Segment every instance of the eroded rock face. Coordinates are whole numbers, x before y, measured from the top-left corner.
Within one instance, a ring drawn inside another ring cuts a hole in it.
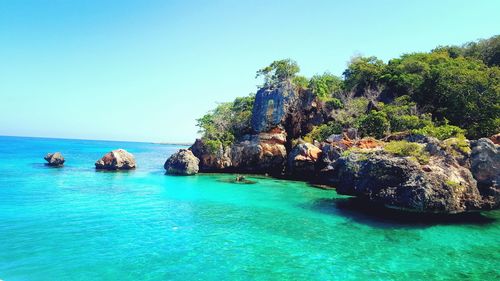
[[[418,212],[451,214],[482,209],[484,204],[475,182],[469,170],[460,166],[446,165],[439,160],[423,166],[410,158],[393,156],[382,152],[377,152],[367,155],[360,153],[352,153],[348,156],[339,158],[334,173],[335,185],[339,194],[351,195],[366,199],[370,201],[383,204],[387,207]]]
[[[472,174],[477,181],[479,190],[490,208],[496,208],[500,207],[500,146],[493,143],[490,139],[483,138],[471,143],[472,150],[470,158]]]
[[[123,149],[119,149],[106,153],[100,160],[96,161],[95,165],[96,169],[113,170],[128,170],[136,168],[136,164],[134,156],[130,153]]]
[[[56,152],[54,153],[49,153],[43,158],[48,162],[47,164],[48,166],[59,167],[63,166],[65,160],[61,153],[60,152]]]
[[[171,155],[167,160],[164,165],[164,169],[165,169],[167,173],[171,174],[180,175],[193,175],[198,173],[199,169],[199,159],[195,157],[191,150],[185,149],[180,149],[179,151]]]
[[[483,138],[476,141],[472,144],[471,161],[471,170],[474,176],[478,183],[491,186],[500,183],[500,146],[493,143],[490,139]]]
[[[316,170],[316,164],[322,153],[321,149],[309,143],[303,143],[295,146],[291,151],[288,157],[288,171],[293,177],[300,178],[310,178],[314,177]]]
[[[257,93],[253,107],[251,124],[254,134],[258,134],[269,131],[277,127],[284,129],[287,132],[288,142],[286,143],[287,149],[291,149],[291,140],[306,134],[316,125],[322,124],[329,120],[329,114],[331,110],[313,94],[309,91],[299,90],[289,81],[284,81],[275,87],[269,88],[261,88]]]
[[[280,125],[284,124],[288,114],[295,110],[293,108],[298,106],[299,99],[298,94],[291,82],[286,81],[275,88],[261,88],[256,95],[253,107],[251,124],[254,131],[256,133],[266,132]]]
[[[280,128],[273,128],[267,132],[263,132],[259,134],[248,136],[242,141],[235,144],[231,147],[231,153],[232,167],[237,171],[243,172],[260,173],[279,174],[283,173],[286,161],[287,152],[285,147],[286,139],[286,132]]]

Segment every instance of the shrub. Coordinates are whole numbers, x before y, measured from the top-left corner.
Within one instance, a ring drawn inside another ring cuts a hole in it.
[[[326,100],[338,94],[342,91],[343,87],[343,82],[340,78],[329,73],[325,73],[322,75],[316,75],[311,78],[309,82],[308,88],[312,91],[312,93],[319,97],[320,100]]]
[[[339,99],[335,98],[329,98],[325,100],[325,103],[327,107],[335,109],[339,109],[343,108],[343,104]]]
[[[454,151],[459,151],[462,153],[467,154],[471,152],[471,149],[469,144],[467,140],[464,135],[459,135],[459,136],[452,138],[447,139],[442,142],[442,147],[453,154],[455,154]]]
[[[435,137],[439,139],[440,140],[444,140],[449,138],[463,136],[465,132],[466,131],[460,128],[461,127],[446,124],[439,126],[435,126],[434,124],[430,124],[420,129],[412,130],[413,133],[418,134]]]
[[[342,133],[342,129],[341,125],[335,122],[332,121],[318,126],[313,127],[313,128],[304,138],[305,141],[311,143],[315,140],[319,141],[323,141],[333,134],[338,134]]]
[[[376,111],[372,110],[370,113],[362,116],[358,119],[358,127],[362,135],[367,136],[372,136],[376,138],[382,138],[389,132],[390,124],[388,120],[386,112]]]
[[[422,146],[416,143],[409,142],[405,141],[391,141],[384,146],[384,151],[385,151],[394,155],[404,157],[411,157],[418,161],[421,164],[425,164],[429,162],[429,153],[425,152]]]

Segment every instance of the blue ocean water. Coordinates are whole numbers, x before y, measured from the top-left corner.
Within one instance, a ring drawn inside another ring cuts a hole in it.
[[[304,183],[260,177],[252,177],[256,184],[233,184],[222,181],[235,176],[210,174],[184,177],[164,175],[163,162],[180,146],[143,143],[0,137],[0,280],[10,281],[17,280],[500,280],[500,212],[495,211],[449,220],[430,220],[383,213],[329,190],[314,188]],[[105,153],[115,148],[125,148],[136,156],[138,167],[134,172],[96,172],[93,163]],[[67,160],[64,168],[51,168],[44,165],[43,155],[60,150]]]

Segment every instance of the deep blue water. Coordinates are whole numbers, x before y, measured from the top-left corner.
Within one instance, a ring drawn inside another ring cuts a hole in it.
[[[430,221],[383,214],[373,209],[361,207],[348,198],[337,195],[335,191],[313,188],[305,183],[255,177],[256,184],[244,185],[222,182],[234,175],[201,175],[186,177],[164,175],[163,163],[179,146],[142,143],[0,137],[0,280],[10,281],[15,280],[500,280],[500,213],[496,211],[450,221]],[[136,156],[138,167],[134,172],[97,172],[93,163],[106,152],[123,147]],[[51,168],[44,165],[43,157],[46,152],[62,151],[67,161],[63,168]]]

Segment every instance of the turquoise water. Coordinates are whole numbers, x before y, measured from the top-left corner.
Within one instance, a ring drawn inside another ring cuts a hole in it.
[[[304,183],[255,177],[256,184],[245,185],[220,182],[232,175],[200,175],[189,177],[165,176],[162,166],[166,158],[180,147],[175,146],[138,143],[0,137],[0,280],[22,280],[498,280],[500,276],[500,212],[496,211],[450,220],[438,219],[426,222],[419,218],[403,219],[400,214],[383,213],[376,209],[360,207],[358,202],[338,195],[334,191],[314,188]],[[116,148],[125,148],[136,156],[139,169],[129,172],[96,172],[92,165],[103,153]],[[49,168],[42,163],[46,152],[61,151],[67,160],[65,168]]]

